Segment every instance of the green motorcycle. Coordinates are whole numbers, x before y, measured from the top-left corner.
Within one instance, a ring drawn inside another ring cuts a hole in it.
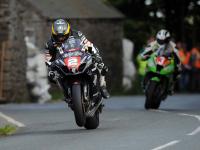
[[[172,86],[173,82],[173,73],[175,69],[175,65],[174,58],[171,53],[167,54],[163,54],[153,53],[149,58],[147,61],[147,65],[146,70],[144,81],[145,87],[145,92],[146,98],[145,105],[145,109],[158,109],[160,105],[161,101],[166,99],[168,95],[170,87]]]

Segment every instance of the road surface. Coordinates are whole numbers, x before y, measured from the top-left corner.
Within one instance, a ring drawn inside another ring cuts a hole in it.
[[[3,105],[0,106],[0,112],[7,116],[12,118],[23,125],[16,134],[5,138],[0,138],[0,150],[163,150],[200,150],[200,94],[194,95],[177,95],[168,97],[166,101],[161,104],[160,110],[151,110],[147,111],[143,109],[144,101],[144,96],[113,97],[109,100],[105,101],[105,107],[103,112],[100,116],[100,125],[98,129],[94,130],[87,130],[77,127],[75,123],[73,113],[64,102],[40,105],[34,104],[23,104],[19,105],[15,104]]]

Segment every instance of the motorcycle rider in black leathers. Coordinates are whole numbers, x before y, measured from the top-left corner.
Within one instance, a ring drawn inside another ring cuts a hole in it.
[[[88,40],[87,39],[83,33],[79,31],[72,30],[69,23],[66,20],[62,19],[57,19],[52,25],[52,31],[50,40],[46,43],[45,48],[45,54],[46,64],[48,67],[48,77],[50,81],[55,82],[55,75],[53,69],[52,71],[53,66],[53,62],[56,58],[57,52],[58,52],[57,47],[61,46],[68,38],[72,36],[81,40],[81,42],[84,46],[85,50],[86,51],[92,54],[94,60],[97,64],[98,69],[100,73],[100,79],[99,77],[100,83],[101,95],[106,99],[110,97],[110,96],[106,88],[106,85],[105,76],[108,71],[108,69],[106,65],[104,64],[97,48]]]

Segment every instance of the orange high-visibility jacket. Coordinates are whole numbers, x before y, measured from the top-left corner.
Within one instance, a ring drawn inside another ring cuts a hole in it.
[[[191,53],[191,57],[190,58],[194,59],[192,61],[193,67],[198,68],[196,69],[200,69],[200,50],[197,48],[192,48]]]
[[[183,65],[188,65],[189,64],[190,54],[190,53],[185,51],[184,49],[179,49],[179,54],[181,62]]]

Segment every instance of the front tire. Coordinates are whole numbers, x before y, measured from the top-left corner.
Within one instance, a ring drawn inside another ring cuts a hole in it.
[[[90,130],[91,129],[96,129],[99,125],[99,111],[97,110],[93,117],[88,117],[86,118],[86,122],[84,126],[85,128]]]
[[[75,84],[73,85],[72,86],[72,100],[74,113],[75,117],[76,123],[79,127],[81,127],[85,125],[86,118],[85,120],[85,115],[82,102],[81,87],[79,84]]]
[[[159,97],[160,94],[158,93],[161,92],[157,90],[159,90],[158,88],[159,82],[154,81],[150,80],[147,86],[146,94],[145,109],[158,109],[160,105],[161,101],[161,99]]]

